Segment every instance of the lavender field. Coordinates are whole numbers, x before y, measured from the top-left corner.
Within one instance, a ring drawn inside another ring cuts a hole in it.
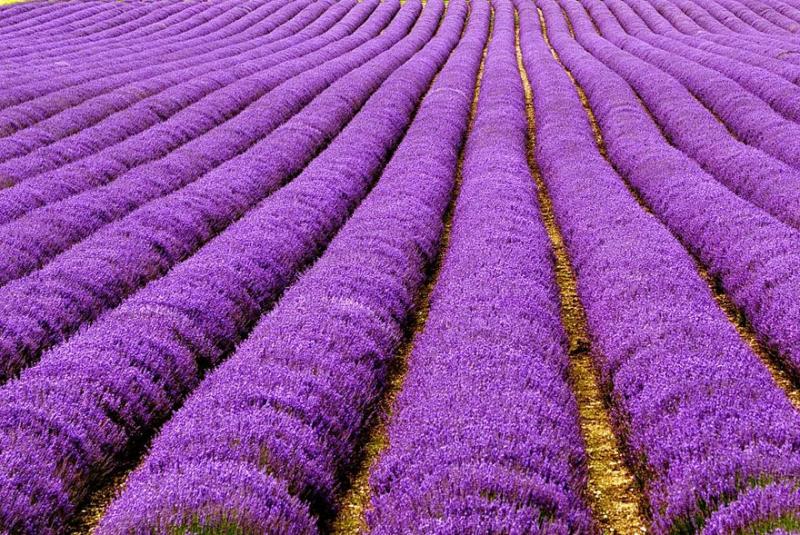
[[[588,534],[727,535],[800,533],[800,0],[66,0],[33,0],[0,8],[0,534]]]

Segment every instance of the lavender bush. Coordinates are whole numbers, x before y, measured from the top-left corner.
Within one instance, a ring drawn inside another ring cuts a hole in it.
[[[409,361],[409,371],[389,429],[389,448],[371,477],[373,511],[369,517],[373,533],[544,533],[591,532],[594,528],[582,495],[586,479],[585,453],[578,429],[577,407],[567,382],[566,339],[560,320],[552,251],[538,209],[535,186],[526,161],[527,126],[524,97],[514,50],[514,10],[511,2],[494,2],[494,29],[487,56],[474,126],[466,146],[462,187],[455,213],[450,244],[431,302],[428,320]]]

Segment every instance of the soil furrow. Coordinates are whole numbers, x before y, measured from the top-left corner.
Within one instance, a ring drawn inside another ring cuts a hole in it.
[[[555,253],[556,263],[556,278],[560,291],[562,318],[569,341],[570,361],[570,378],[578,404],[581,430],[586,444],[588,467],[587,499],[603,533],[620,534],[647,533],[646,522],[641,507],[643,499],[638,483],[626,465],[620,444],[613,430],[605,399],[597,380],[591,358],[591,343],[584,311],[578,297],[576,279],[560,232],[556,224],[552,205],[535,159],[535,114],[530,83],[522,63],[522,56],[518,43],[517,56],[526,97],[526,109],[529,125],[529,137],[528,158],[532,173],[536,181],[542,216]],[[605,151],[599,131],[594,130],[601,151]],[[582,102],[586,103],[582,94]]]

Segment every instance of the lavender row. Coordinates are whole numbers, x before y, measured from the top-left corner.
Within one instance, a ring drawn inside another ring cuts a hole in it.
[[[676,29],[685,34],[695,34],[704,29],[710,23],[712,26],[716,20],[706,13],[700,13],[699,18],[706,23],[702,25],[689,16],[669,0],[651,0],[651,5],[657,9],[657,13],[666,18]],[[769,2],[773,13],[779,13],[790,24],[800,22],[800,15],[789,5],[779,0],[774,0]],[[703,37],[708,38],[708,34]]]
[[[699,4],[731,30],[738,33],[764,36],[773,32],[777,29],[773,27],[766,21],[761,19],[741,4],[737,2],[730,2],[726,0],[697,0]],[[780,33],[785,34],[785,31],[779,30]]]
[[[10,39],[29,36],[40,28],[49,31],[53,31],[58,36],[62,35],[64,31],[79,31],[83,28],[91,29],[99,21],[118,17],[124,13],[125,9],[121,5],[103,4],[99,2],[94,2],[63,4],[57,7],[53,6],[40,16],[28,17],[5,32]]]
[[[458,149],[465,130],[469,99],[482,47],[478,42],[488,27],[488,6],[477,2],[463,40],[426,98],[408,134],[375,187],[313,267],[302,276],[227,363],[209,377],[169,423],[154,444],[142,468],[132,475],[124,493],[111,507],[99,533],[122,533],[139,526],[161,531],[192,522],[211,530],[228,522],[262,532],[278,525],[284,533],[310,532],[333,511],[342,476],[351,461],[370,414],[385,385],[388,364],[403,335],[403,326],[425,277],[425,270],[435,255],[443,217],[452,189]],[[438,44],[433,43],[393,75],[397,83],[414,87],[420,95],[457,41],[467,3],[451,1]]]
[[[787,15],[780,9],[776,9],[777,7],[786,6],[783,2],[768,0],[764,1],[758,0],[741,0],[741,4],[771,25],[775,28],[777,33],[787,36],[791,35],[796,38],[795,34],[800,30],[800,25],[798,21]]]
[[[59,76],[70,75],[69,67],[77,64],[86,70],[96,69],[111,60],[117,61],[123,64],[128,60],[141,56],[143,51],[156,49],[168,45],[191,30],[197,32],[207,28],[210,34],[221,20],[229,22],[240,19],[251,10],[244,6],[237,7],[232,2],[219,2],[206,7],[202,4],[190,4],[190,8],[178,14],[183,20],[174,20],[179,17],[167,17],[154,27],[161,28],[158,33],[178,33],[172,37],[162,37],[153,34],[133,39],[134,30],[127,32],[127,36],[121,36],[71,45],[62,44],[52,49],[36,53],[35,48],[23,57],[21,49],[18,63],[10,63],[15,58],[8,58],[7,63],[15,69],[17,76],[17,84],[48,80],[41,69],[50,65],[52,73]],[[147,29],[155,25],[138,26],[141,17],[121,26],[131,26],[136,29]],[[158,62],[158,56],[151,56],[150,63]],[[271,11],[278,8],[278,4],[272,3],[274,7]],[[3,87],[13,87],[7,82]],[[230,35],[229,37],[222,42],[232,40]],[[19,50],[24,47],[18,44]]]
[[[129,86],[136,88],[151,78],[179,68],[190,67],[200,61],[223,56],[219,46],[219,39],[212,34],[193,47],[186,43],[184,49],[193,53],[190,58],[174,61],[164,61],[164,50],[157,47],[149,49],[143,66],[139,68],[123,61],[104,61],[99,69],[84,68],[77,71],[71,69],[65,76],[53,76],[44,80],[35,80],[28,83],[17,83],[0,91],[0,133],[6,136],[16,131],[33,125],[57,113],[95,97]],[[262,29],[271,31],[278,24],[282,24],[311,2],[307,0],[295,0],[274,13],[266,9],[254,13],[266,19],[267,27]],[[248,44],[248,40],[258,35],[249,35],[250,31],[262,30],[260,23],[249,28],[241,30],[230,44],[246,48],[258,45],[269,38],[269,34]],[[153,64],[153,56],[160,58],[160,62]],[[143,89],[145,96],[148,90],[146,84]]]
[[[726,27],[731,31],[736,33],[740,33],[744,35],[755,35],[761,33],[746,23],[733,13],[713,0],[697,0],[702,9],[706,9],[710,14],[716,18]]]
[[[783,39],[778,42],[772,41],[765,42],[757,39],[748,38],[741,35],[729,32],[720,34],[712,32],[703,34],[704,39],[725,45],[751,51],[767,57],[779,59],[786,63],[800,64],[800,58],[797,54],[800,47],[796,44]],[[700,23],[717,20],[688,0],[667,0],[666,5],[672,4],[679,8],[679,12],[686,12],[694,20]],[[703,24],[707,27],[708,23]]]
[[[735,54],[729,54],[723,57],[687,46],[681,43],[652,33],[645,24],[624,0],[610,0],[607,5],[628,33],[673,55],[678,55],[689,60],[686,65],[701,65],[722,74],[741,85],[741,87],[759,97],[773,109],[785,117],[796,122],[800,121],[800,87],[793,83],[767,70],[735,58]]]
[[[618,145],[627,152],[620,153],[618,167],[624,170],[623,163],[630,166],[628,178],[677,236],[697,254],[748,318],[762,340],[782,353],[788,365],[800,377],[800,342],[794,325],[800,313],[791,296],[798,294],[800,282],[794,272],[800,257],[798,246],[799,233],[781,223],[723,187],[699,169],[697,165],[683,156],[684,166],[690,170],[679,182],[657,175],[645,176],[629,163],[642,155],[634,152],[638,147],[626,144],[621,140]],[[575,25],[583,26],[578,36],[588,35],[591,24],[582,9],[564,5]],[[659,133],[641,111],[637,116],[642,128]],[[667,198],[670,183],[682,193]],[[610,148],[621,136],[616,134],[606,137]],[[599,111],[600,97],[595,97]]]
[[[28,26],[32,31],[23,34],[22,44],[29,46],[33,45],[40,49],[54,48],[54,44],[60,48],[69,42],[80,44],[90,44],[107,37],[122,36],[129,38],[143,31],[157,35],[169,30],[159,23],[167,24],[173,22],[175,13],[196,11],[187,7],[191,6],[161,2],[145,3],[140,1],[124,5],[97,5],[97,9],[81,12],[81,16],[69,22],[62,18],[63,7],[34,26]],[[35,38],[40,29],[44,29],[55,38],[51,41],[36,43]],[[26,48],[20,47],[21,55],[26,52]]]
[[[763,12],[771,12],[772,15],[779,14],[785,18],[794,22],[800,23],[800,3],[795,0],[764,0],[764,6],[760,8]],[[798,30],[791,29],[792,33]]]
[[[711,53],[723,58],[732,58],[778,75],[793,83],[800,82],[800,66],[789,63],[776,58],[783,51],[776,49],[771,49],[768,55],[762,55],[735,45],[735,42],[724,39],[709,39],[709,36],[700,36],[694,35],[698,31],[683,29],[690,32],[688,36],[678,31],[683,21],[692,21],[685,14],[676,21],[674,17],[663,16],[659,11],[663,10],[668,14],[673,14],[674,7],[666,0],[625,0],[636,13],[647,25],[654,32],[660,34],[705,52]]]
[[[186,257],[298,172],[349,120],[374,89],[400,64],[429,38],[435,26],[435,11],[422,18],[409,35],[393,48],[389,48],[416,18],[420,5],[412,3],[402,11],[397,21],[384,34],[383,49],[368,46],[360,57],[351,58],[355,69],[328,87],[298,114],[245,154],[228,162],[185,188],[148,204],[64,253],[43,269],[0,289],[3,317],[0,321],[0,382],[37,360],[43,350],[65,339],[82,324],[92,320],[148,281],[158,277]]]
[[[699,3],[686,0],[676,0],[670,3],[676,6],[679,12],[685,13],[687,18],[703,28],[708,33],[718,35],[735,36],[745,42],[748,37],[738,34],[724,24],[716,17],[703,8]]]
[[[668,7],[672,7],[668,0],[624,0],[625,4],[642,20],[633,20],[630,16],[620,17],[620,20],[629,32],[642,34],[650,38],[668,38],[698,49],[692,52],[697,60],[732,76],[739,76],[742,83],[757,84],[757,80],[739,74],[738,70],[761,72],[765,69],[792,82],[797,80],[800,67],[780,59],[782,53],[788,52],[786,43],[781,43],[781,47],[770,48],[768,54],[761,54],[743,48],[734,40],[721,36],[697,35],[693,32],[688,36],[677,31],[671,20],[660,14],[659,10]],[[727,66],[720,62],[720,58],[728,58],[736,60]],[[730,65],[738,65],[741,69],[733,70]],[[795,45],[789,47],[796,51],[800,48]],[[779,84],[786,83],[778,79]],[[657,39],[651,42],[658,44]]]
[[[79,8],[73,4],[63,3],[55,10],[51,9],[49,14],[45,14],[39,3],[38,14],[28,14],[24,19],[25,24],[18,22],[11,27],[7,25],[10,8],[6,5],[3,14],[3,24],[0,28],[0,34],[10,47],[19,49],[21,54],[15,58],[3,59],[4,63],[11,69],[25,68],[22,60],[22,49],[37,45],[36,36],[43,32],[48,37],[47,42],[50,47],[71,38],[70,28],[77,26],[69,23],[70,19],[78,18],[78,27],[87,28],[90,33],[97,20],[101,20],[106,24],[113,23],[123,11],[118,8],[104,11],[87,9],[92,5],[88,2],[83,4],[83,11],[87,16],[80,18]],[[8,54],[8,50],[3,50],[2,55]]]
[[[762,17],[779,26],[787,32],[795,41],[798,36],[790,34],[797,34],[800,30],[800,14],[797,9],[797,6],[792,7],[781,0],[745,0],[743,3],[750,9]]]
[[[103,9],[98,2],[87,1],[82,3],[66,2],[56,7],[52,3],[36,2],[28,2],[2,6],[4,16],[0,25],[0,34],[9,39],[23,39],[30,36],[30,34],[36,27],[41,26],[51,30],[54,25],[60,25],[63,29],[81,18],[90,18]],[[120,7],[106,5],[105,10],[111,10],[112,14],[121,12]],[[60,36],[60,32],[53,32]]]
[[[744,23],[729,11],[718,5],[712,0],[669,0],[679,6],[693,17],[698,13],[707,15],[706,22],[716,20],[717,28],[711,31],[733,37],[744,43],[755,44],[769,47],[798,46],[797,38],[792,36],[778,36],[761,33]],[[797,62],[800,58],[789,59],[789,61]]]
[[[8,21],[4,19],[3,24],[5,32],[9,37],[30,35],[39,25],[55,32],[57,37],[61,37],[65,34],[78,34],[83,31],[89,34],[104,30],[108,27],[102,24],[105,20],[123,15],[127,10],[145,7],[143,2],[139,3],[135,2],[127,6],[110,4],[99,2],[88,1],[86,2],[64,2],[57,6],[48,5],[43,2],[34,2],[31,7],[35,9],[35,14],[26,16],[17,22],[13,28],[6,27]],[[165,2],[152,2],[151,9],[161,10],[165,7]],[[172,9],[181,9],[179,6]]]
[[[779,13],[786,18],[796,22],[800,23],[800,3],[789,0],[766,0],[765,3],[774,13]]]
[[[525,101],[515,55],[514,7],[510,2],[496,1],[493,37],[488,49],[475,121],[466,147],[462,187],[454,217],[450,245],[432,297],[428,319],[410,357],[408,373],[389,427],[389,448],[371,475],[372,510],[367,517],[373,533],[592,533],[595,527],[583,498],[587,476],[585,451],[579,430],[577,404],[568,385],[566,339],[561,323],[552,249],[539,213],[535,185],[527,165]]]
[[[738,138],[795,167],[800,169],[800,142],[792,141],[800,138],[800,125],[786,120],[757,97],[751,94],[734,81],[715,71],[687,60],[677,54],[658,49],[639,39],[626,34],[606,5],[588,1],[583,3],[604,36],[617,46],[656,66],[676,78],[723,121]]]
[[[799,29],[797,25],[792,23],[759,1],[749,0],[715,0],[746,23],[759,32],[775,35],[777,37],[792,39],[796,39],[795,32]]]
[[[366,191],[414,111],[416,89],[398,76],[389,89],[376,92],[382,96],[364,110],[336,141],[296,179],[159,281],[150,285],[65,344],[49,353],[40,364],[3,388],[0,464],[0,494],[6,506],[0,512],[0,528],[55,533],[90,487],[115,467],[128,448],[148,435],[199,382],[206,370],[221,362],[301,268],[321,249]],[[378,57],[372,66],[401,62],[428,40],[438,24],[442,3],[429,3],[410,39]],[[281,149],[270,154],[272,167],[280,167],[287,157],[299,158],[307,148],[297,143],[298,137],[286,135]],[[381,80],[362,69],[363,83],[352,79],[351,94],[375,92]],[[306,119],[307,127],[319,123],[320,113]],[[396,132],[381,127],[392,122],[399,124]],[[333,174],[341,175],[341,183],[330,184]],[[444,27],[457,32],[451,21]]]
[[[728,280],[729,284],[724,287],[730,291],[737,287],[737,293],[731,296],[745,311],[750,319],[761,318],[759,329],[763,339],[786,353],[791,366],[796,368],[798,363],[790,326],[791,318],[796,314],[780,294],[791,293],[790,288],[797,284],[791,280],[786,280],[784,289],[772,292],[771,276],[764,265],[773,262],[785,265],[788,270],[794,264],[796,232],[785,227],[728,192],[720,191],[724,203],[739,207],[720,219],[708,230],[693,229],[694,224],[675,232],[683,238],[709,265],[717,276]],[[714,227],[725,228],[735,224],[743,225],[740,230],[732,235],[726,234],[726,240],[716,240],[716,246],[711,246],[711,239],[701,235],[716,231]],[[584,11],[576,9],[569,9],[574,21],[584,24],[584,31],[577,35],[582,42],[590,34]],[[734,243],[736,247],[755,248],[740,256],[731,247]],[[761,242],[761,233],[775,236],[768,244]],[[787,318],[773,325],[774,316]],[[745,307],[745,294],[750,301]],[[707,222],[715,219],[710,213]],[[690,241],[690,231],[695,234]],[[712,191],[717,192],[720,188],[714,187]],[[754,300],[762,300],[758,305]],[[738,219],[743,223],[734,223]],[[765,325],[772,325],[768,330]]]
[[[23,81],[31,85],[30,90],[36,90],[36,83],[45,86],[38,89],[45,94],[47,87],[51,90],[65,85],[57,80],[49,81],[39,67],[51,64],[59,75],[81,74],[80,80],[89,80],[88,73],[94,69],[106,67],[102,72],[107,72],[108,62],[112,60],[122,65],[129,64],[129,71],[133,66],[152,67],[165,62],[165,52],[174,51],[174,40],[180,38],[189,42],[185,44],[199,54],[215,50],[207,45],[216,41],[219,48],[235,45],[243,46],[249,38],[257,40],[267,35],[257,30],[258,25],[281,10],[292,9],[290,4],[302,4],[297,2],[279,3],[262,0],[250,0],[256,4],[250,7],[229,2],[213,3],[213,9],[196,14],[182,23],[174,23],[169,29],[181,28],[182,33],[174,39],[142,39],[139,45],[130,45],[131,51],[126,53],[127,46],[119,38],[111,39],[109,43],[79,47],[81,54],[44,54],[42,58],[37,60],[32,59],[17,67],[18,79],[14,85],[19,85]],[[80,64],[83,72],[75,73],[67,68],[76,63]],[[188,40],[186,29],[197,34],[194,39]],[[157,56],[151,55],[154,49],[163,52]],[[223,30],[224,35],[216,35]],[[5,87],[14,87],[7,83]]]
[[[790,535],[800,529],[800,520],[797,513],[800,509],[800,490],[796,484],[791,482],[769,484],[764,488],[752,489],[742,494],[740,498],[734,502],[721,508],[711,516],[701,535],[727,535],[733,533],[745,533],[749,530],[774,535]]]
[[[648,498],[654,533],[694,533],[719,521],[755,492],[767,497],[778,485],[800,481],[800,416],[716,304],[705,282],[698,277],[692,260],[672,236],[639,209],[620,179],[598,155],[594,158],[606,167],[605,196],[599,204],[597,192],[563,180],[575,198],[585,197],[584,207],[574,223],[584,227],[583,237],[568,228],[564,233],[577,273],[580,297],[585,306],[603,382],[611,395],[616,426],[626,438],[631,463],[641,479]],[[709,242],[725,243],[734,223],[742,234],[753,233],[752,223],[790,230],[726,190],[682,153],[667,144],[626,83],[575,43],[570,37],[557,4],[540,0],[552,44],[585,91],[604,136],[610,160],[675,234],[693,243],[684,230],[688,227],[700,228]],[[556,124],[574,124],[580,117],[586,149],[596,155],[589,125],[565,74],[547,77],[547,90],[571,101],[560,108],[570,110],[571,121],[563,113],[547,138],[563,135],[571,145],[579,134],[556,129]],[[562,2],[579,37],[595,31],[578,5]],[[523,33],[539,49],[537,57],[549,55],[536,26]],[[591,222],[598,206],[609,207],[604,224]],[[559,106],[537,99],[537,115]],[[564,163],[553,163],[553,173],[563,172]],[[569,176],[589,176],[586,172],[574,171]],[[593,175],[587,184],[600,182]]]
[[[416,18],[414,7],[403,11],[385,33],[376,37],[396,11],[398,2],[386,2],[360,30],[312,54],[281,64],[263,73],[261,89],[269,92],[238,115],[159,159],[126,172],[119,159],[127,154],[129,162],[134,163],[139,159],[149,160],[149,155],[158,148],[158,144],[140,145],[129,143],[109,161],[91,160],[93,175],[80,168],[56,181],[38,180],[30,187],[24,184],[0,195],[12,216],[31,208],[20,200],[26,200],[35,206],[54,198],[67,197],[59,202],[52,202],[0,227],[0,251],[10,251],[9,255],[0,259],[0,284],[4,284],[41,267],[58,254],[110,223],[119,219],[146,203],[176,191],[204,177],[208,180],[216,173],[224,173],[226,164],[236,166],[251,162],[255,169],[260,168],[258,146],[266,136],[299,111],[318,94],[345,74],[383,51],[403,36]],[[375,4],[366,1],[349,21],[350,27],[356,26]],[[158,129],[164,135],[154,138],[167,145],[175,137],[166,129]],[[219,111],[212,108],[204,111],[213,117]]]
[[[615,46],[594,33],[582,32],[577,38],[590,52],[629,83],[671,143],[697,161],[705,170],[738,195],[763,209],[785,223],[800,228],[800,171],[732,137],[728,131],[679,81],[630,53]]]
[[[0,140],[0,162],[0,174],[6,183],[18,183],[39,174],[87,157],[155,126],[183,131],[196,122],[203,128],[202,118],[197,118],[171,127],[179,113],[187,114],[199,107],[222,108],[221,115],[230,117],[245,106],[240,102],[248,102],[248,89],[257,84],[258,74],[275,65],[317,50],[322,46],[346,35],[347,25],[337,27],[336,23],[352,8],[355,2],[329,0],[313,3],[272,32],[255,51],[230,57],[204,65],[156,77],[138,85],[139,91],[117,91],[91,99]],[[184,138],[200,135],[201,130],[196,133],[183,133]]]
[[[708,39],[710,32],[725,32],[720,23],[707,13],[700,10],[698,6],[694,4],[688,4],[693,13],[689,14],[689,10],[684,9],[668,0],[653,0],[651,4],[653,12],[659,13],[667,19],[677,30],[683,34],[694,35],[703,34],[703,39]]]
[[[263,65],[275,62],[273,66],[211,95],[159,125],[90,157],[28,179],[15,186],[0,190],[0,224],[8,223],[35,209],[109,183],[142,180],[153,183],[152,177],[166,176],[172,178],[150,192],[142,192],[139,203],[165,194],[182,186],[246,150],[275,127],[275,120],[264,119],[274,116],[283,117],[300,108],[313,94],[312,90],[320,91],[335,79],[328,70],[321,76],[314,68],[327,62],[341,70],[347,68],[347,60],[338,59],[370,40],[386,25],[397,9],[397,2],[388,2],[375,12],[370,22],[365,24],[363,20],[375,9],[376,1],[361,3],[327,33],[272,55]],[[39,217],[47,217],[47,210],[39,210]],[[86,192],[82,197],[98,195]]]
[[[178,35],[207,19],[195,19],[201,12],[218,13],[218,4],[228,9],[234,8],[235,4],[223,2],[212,5],[194,4],[185,4],[170,2],[143,3],[144,10],[136,17],[131,17],[126,11],[131,11],[133,6],[129,3],[122,16],[109,16],[105,11],[94,17],[83,17],[78,21],[82,27],[77,29],[69,28],[66,32],[63,22],[49,31],[40,23],[33,27],[34,32],[21,41],[18,56],[8,58],[26,65],[31,63],[30,55],[44,53],[48,57],[70,58],[87,57],[91,54],[85,47],[101,44],[118,49],[132,45],[146,46],[147,39],[154,41]],[[34,39],[44,29],[49,35],[56,34],[54,39],[42,42]]]
[[[702,27],[667,0],[651,0],[647,2],[633,2],[643,7],[648,5],[649,9],[637,10],[653,32],[667,35],[673,35],[679,30],[686,34],[692,35],[702,31]],[[793,27],[795,31],[800,28],[800,24],[788,16],[790,13],[785,10],[790,7],[777,0],[775,5],[770,7],[770,15],[780,18],[780,24]],[[760,6],[766,8],[765,3]]]
[[[45,112],[52,113],[59,110],[57,98],[62,98],[62,109],[86,99],[162,73],[166,70],[190,66],[207,56],[212,56],[219,51],[220,42],[230,45],[246,46],[248,40],[255,39],[257,44],[260,38],[266,37],[259,29],[259,23],[265,19],[283,17],[285,13],[294,14],[310,2],[303,0],[295,0],[284,5],[277,11],[271,8],[276,2],[267,2],[259,8],[243,16],[243,10],[222,11],[218,17],[212,18],[206,26],[220,19],[215,25],[222,28],[206,28],[206,33],[182,42],[179,54],[169,52],[178,45],[151,46],[139,53],[140,57],[126,61],[122,58],[102,58],[95,67],[86,64],[79,71],[62,64],[63,71],[45,79],[35,75],[30,81],[19,80],[0,91],[0,103],[3,107],[14,106],[18,114],[27,110],[31,114],[30,105],[35,103],[46,104],[50,106],[27,121],[40,120]],[[219,4],[215,9],[225,8],[225,4]],[[39,72],[30,67],[25,72]],[[153,57],[159,59],[154,64]]]
[[[123,58],[132,52],[139,53],[148,46],[171,45],[182,38],[188,40],[219,30],[243,17],[254,7],[270,3],[263,0],[250,0],[237,9],[237,3],[224,0],[210,5],[190,4],[174,16],[169,13],[176,4],[165,3],[161,6],[142,3],[138,9],[129,4],[114,18],[101,13],[95,16],[97,23],[91,24],[93,18],[81,18],[78,23],[91,25],[88,34],[81,35],[69,30],[61,39],[51,40],[34,39],[41,31],[60,32],[64,27],[60,25],[48,30],[41,24],[36,26],[33,33],[26,43],[18,45],[19,55],[13,55],[3,51],[7,61],[17,63],[21,66],[32,66],[56,59],[74,60],[87,59],[92,66],[98,64],[98,57],[108,57],[115,48]],[[272,10],[278,9],[281,4],[272,3]],[[226,32],[223,36],[233,35]]]
[[[28,75],[41,78],[41,74],[30,70],[31,67],[53,65],[58,73],[68,72],[56,62],[61,59],[71,62],[80,62],[85,61],[90,65],[99,65],[98,58],[92,57],[92,51],[106,57],[116,48],[120,48],[120,56],[131,54],[124,48],[125,37],[92,40],[85,37],[70,37],[69,27],[57,26],[48,29],[44,24],[35,25],[35,32],[16,42],[9,40],[20,53],[15,56],[4,50],[1,57],[8,66]],[[174,17],[165,17],[158,10],[151,7],[137,13],[135,9],[124,10],[116,16],[109,16],[103,13],[91,17],[79,19],[81,23],[91,22],[92,18],[100,20],[101,24],[115,30],[157,28],[160,33],[165,31],[162,25],[153,22],[171,22],[170,31],[181,33],[205,27],[212,31],[214,25],[218,25],[220,16],[224,17],[226,9],[230,9],[233,3],[226,1],[210,5],[194,4],[183,12],[189,15],[188,20],[174,21]],[[167,43],[171,40],[158,39],[159,35],[153,35],[149,41],[140,36],[139,52],[144,47]],[[162,21],[146,21],[160,16]],[[46,40],[41,39],[41,35],[52,37]],[[226,19],[230,22],[233,18],[229,15]]]
[[[780,58],[789,63],[800,63],[800,58],[789,56],[784,57],[783,53],[798,49],[798,43],[794,40],[779,38],[758,33],[741,34],[734,31],[724,25],[708,11],[703,8],[702,3],[689,0],[666,0],[658,3],[658,9],[667,15],[672,20],[677,19],[681,20],[680,30],[685,32],[697,34],[697,29],[702,28],[702,38],[711,41],[730,44],[773,58],[778,54]]]
[[[400,38],[416,16],[410,12],[394,25],[390,34],[371,43],[366,42],[378,33],[396,11],[396,3],[387,3],[365,28],[315,53],[281,65],[262,73],[260,89],[267,91],[297,74],[308,71],[288,81],[225,124],[151,164],[137,168],[108,185],[36,212],[16,224],[4,228],[7,238],[17,232],[35,242],[48,239],[61,246],[48,245],[52,254],[91,232],[99,225],[117,218],[144,202],[179,188],[246,150],[345,72],[380,51],[381,47]],[[148,143],[134,143],[135,139],[112,154],[115,158],[90,160],[88,166],[77,164],[56,175],[46,176],[1,193],[4,223],[39,205],[68,196],[110,180],[126,170],[124,163],[135,164],[140,158],[146,161],[157,146],[157,137]],[[55,219],[65,220],[71,206],[74,214],[68,218],[83,229],[71,238],[47,232]],[[340,37],[354,28],[370,8],[369,4],[361,9],[330,37]],[[94,204],[104,210],[93,216],[94,223],[86,227],[86,213]],[[46,258],[17,256],[13,262],[34,267],[30,260],[44,262]],[[40,251],[47,250],[46,242],[33,245]],[[326,64],[325,69],[311,69],[321,63]],[[166,136],[170,131],[161,129],[161,133]],[[205,113],[215,113],[214,107]],[[344,54],[360,46],[355,52]]]
[[[4,16],[0,21],[0,35],[14,37],[21,35],[26,29],[43,23],[47,21],[65,21],[64,17],[71,15],[75,9],[84,8],[92,2],[80,3],[67,3],[60,5],[56,8],[52,3],[38,2],[31,2],[17,3],[0,7]],[[57,14],[54,9],[58,9]]]
[[[738,30],[744,33],[756,33],[769,34],[782,37],[789,32],[773,24],[769,21],[751,11],[743,2],[726,0],[713,0],[713,3],[723,10],[733,15],[727,20],[734,21]]]

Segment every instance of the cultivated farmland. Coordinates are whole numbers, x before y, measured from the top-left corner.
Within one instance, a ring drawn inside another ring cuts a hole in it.
[[[0,534],[596,534],[719,535],[800,533],[800,0],[158,0],[0,1],[0,465]]]

